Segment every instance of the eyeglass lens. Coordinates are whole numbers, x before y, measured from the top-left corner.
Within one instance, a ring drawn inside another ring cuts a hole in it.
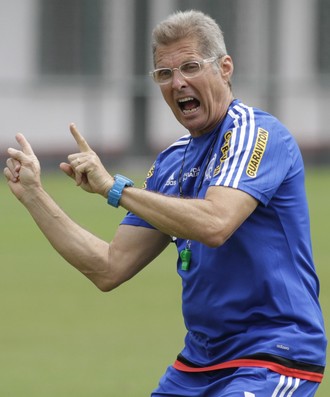
[[[193,77],[197,75],[201,70],[201,64],[197,61],[192,61],[183,64],[178,68],[172,68],[174,69],[167,68],[157,69],[159,70],[154,71],[154,79],[158,82],[163,83],[168,81],[172,78],[173,72],[175,70],[179,70],[181,74],[185,77]]]

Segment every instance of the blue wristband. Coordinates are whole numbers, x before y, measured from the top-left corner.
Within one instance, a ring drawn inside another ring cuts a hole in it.
[[[111,189],[109,190],[108,195],[108,204],[112,206],[117,208],[119,206],[119,202],[121,198],[123,189],[126,187],[130,187],[134,186],[134,185],[133,181],[124,176],[120,175],[121,174],[116,174],[114,177],[115,181]]]

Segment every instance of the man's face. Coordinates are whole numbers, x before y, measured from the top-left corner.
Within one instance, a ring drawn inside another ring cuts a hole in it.
[[[177,119],[184,127],[188,129],[193,136],[199,136],[212,130],[219,122],[223,118],[232,99],[232,93],[227,83],[230,79],[233,70],[231,58],[228,55],[212,63],[207,63],[202,66],[203,70],[197,77],[189,78],[184,78],[178,70],[174,70],[172,80],[168,83],[160,86],[163,97],[171,109]],[[178,41],[169,45],[158,47],[155,56],[156,68],[177,68],[185,62],[203,59],[198,50],[196,40],[191,38]],[[217,61],[220,65],[220,70],[214,66]]]

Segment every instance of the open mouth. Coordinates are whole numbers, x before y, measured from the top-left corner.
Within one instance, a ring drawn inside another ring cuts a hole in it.
[[[178,104],[181,110],[184,114],[190,114],[196,112],[199,108],[200,106],[200,102],[196,99],[192,97],[187,97],[178,100]]]

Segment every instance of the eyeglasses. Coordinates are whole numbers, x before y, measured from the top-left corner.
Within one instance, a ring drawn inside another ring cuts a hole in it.
[[[157,84],[162,85],[169,83],[172,79],[174,70],[178,70],[183,77],[188,79],[196,77],[202,72],[204,64],[211,63],[215,61],[220,57],[213,57],[205,59],[199,61],[192,61],[186,62],[181,65],[177,68],[159,68],[149,73]]]

